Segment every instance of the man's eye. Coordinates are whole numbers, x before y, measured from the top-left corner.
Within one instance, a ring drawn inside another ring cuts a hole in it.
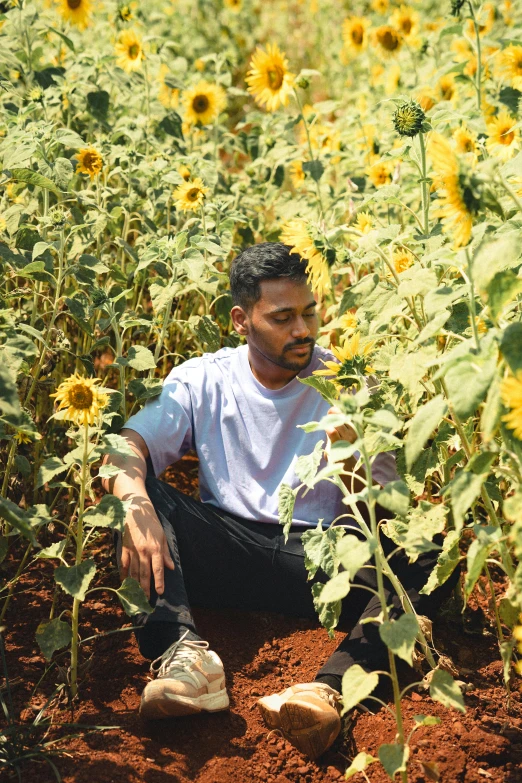
[[[283,323],[288,321],[290,319],[288,318],[279,318],[274,320],[278,323]]]
[[[308,317],[309,318],[314,317],[316,316],[316,312],[314,310],[313,312],[305,314],[304,317]]]

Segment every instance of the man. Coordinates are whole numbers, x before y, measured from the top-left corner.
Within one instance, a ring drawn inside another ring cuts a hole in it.
[[[318,437],[297,426],[327,415],[329,407],[316,391],[298,381],[323,367],[322,361],[333,357],[314,343],[318,332],[317,307],[307,280],[304,262],[281,243],[261,243],[240,253],[231,267],[232,319],[236,332],[245,338],[247,344],[192,359],[173,369],[165,380],[162,393],[126,422],[123,432],[136,456],[107,459],[124,470],[103,484],[121,499],[131,499],[123,537],[117,542],[121,575],[138,579],[154,607],[153,614],[137,616],[139,649],[157,676],[143,691],[140,712],[145,719],[227,709],[229,703],[222,661],[198,635],[189,604],[281,612],[302,617],[315,617],[300,534],[323,518],[327,524],[346,512],[340,488],[326,481],[296,500],[293,526],[286,544],[278,520],[278,491],[281,484],[300,485],[293,468],[298,457],[312,452]],[[268,727],[279,729],[298,749],[315,759],[333,743],[340,729],[340,698],[342,674],[354,661],[370,669],[386,667],[386,654],[374,623],[356,624],[355,628],[320,670],[314,682],[297,684],[283,692],[262,697],[257,704]],[[191,448],[198,453],[201,502],[188,497],[155,477]],[[353,624],[362,616],[375,617],[379,612],[378,602],[364,590],[353,590],[342,611]],[[415,605],[428,574],[419,563],[408,566],[408,591]],[[376,480],[382,484],[396,478],[393,457],[382,455],[373,464]],[[353,440],[354,432],[346,426],[326,432],[330,440]],[[364,568],[357,577],[361,584],[375,585],[374,569]],[[402,608],[390,589],[389,596],[397,616]],[[322,573],[315,580],[327,581]]]

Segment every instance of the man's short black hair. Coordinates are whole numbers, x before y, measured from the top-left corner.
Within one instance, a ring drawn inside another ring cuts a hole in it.
[[[276,242],[263,242],[243,250],[232,262],[230,273],[230,287],[234,305],[237,305],[248,311],[261,297],[261,290],[260,283],[264,280],[279,278],[285,278],[301,282],[307,278],[306,269],[306,262],[297,253],[291,253],[291,249],[282,243]]]

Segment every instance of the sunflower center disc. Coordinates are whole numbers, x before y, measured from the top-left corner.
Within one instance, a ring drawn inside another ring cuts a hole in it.
[[[70,389],[69,396],[70,407],[81,409],[87,409],[92,405],[93,399],[93,394],[90,388],[87,387],[82,384],[77,384]]]
[[[138,44],[132,44],[129,48],[128,53],[129,57],[134,60],[138,57],[140,50],[140,48]]]
[[[361,25],[357,25],[352,31],[352,38],[353,42],[357,45],[360,45],[363,41],[363,29]]]
[[[198,197],[199,192],[199,188],[193,188],[187,192],[187,198],[191,201],[196,201]]]
[[[515,132],[513,130],[509,130],[505,132],[504,132],[499,135],[499,140],[502,144],[506,145],[510,145],[514,140],[515,136]]]
[[[274,66],[267,71],[267,75],[270,89],[275,90],[279,90],[283,83],[284,77],[284,73],[283,69],[278,66]]]
[[[197,95],[194,99],[192,104],[193,108],[196,113],[204,113],[209,107],[209,101],[206,95]]]
[[[412,27],[412,21],[409,19],[404,19],[402,22],[401,26],[403,31],[405,35],[409,35],[411,31]]]
[[[74,10],[78,8],[79,8],[82,3],[82,0],[67,0],[67,3],[70,9]]]
[[[382,35],[381,41],[383,48],[389,51],[394,51],[398,46],[398,38],[393,32],[388,30]]]

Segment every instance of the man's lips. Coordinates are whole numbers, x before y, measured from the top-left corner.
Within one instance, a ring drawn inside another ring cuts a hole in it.
[[[308,353],[311,348],[311,344],[304,344],[306,345],[301,345],[295,346],[289,349],[290,351],[298,353],[301,355]]]

